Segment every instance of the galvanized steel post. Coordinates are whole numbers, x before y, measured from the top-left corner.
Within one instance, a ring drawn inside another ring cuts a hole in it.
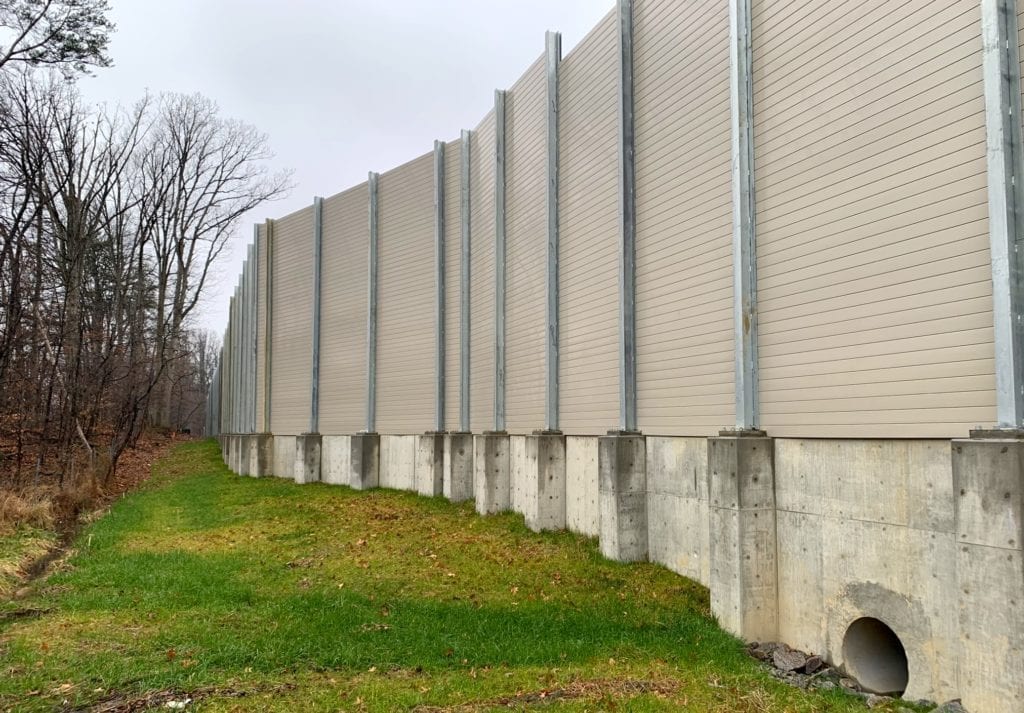
[[[378,227],[378,188],[379,174],[371,171],[368,176],[368,187],[369,199],[368,212],[369,234],[368,281],[367,366],[367,408],[365,433],[375,433],[376,403],[376,377],[377,331]]]
[[[461,249],[460,282],[460,404],[459,431],[470,432],[470,324],[471,237],[471,148],[472,132],[464,129],[461,133],[460,153],[461,165],[460,196],[460,227]]]
[[[321,316],[322,252],[323,228],[323,197],[314,197],[313,207],[314,217],[313,244],[313,295],[312,330],[311,399],[309,433],[319,433],[319,399],[320,350]]]
[[[446,331],[445,326],[446,314],[445,221],[445,143],[441,141],[434,141],[434,227],[436,306],[435,310],[436,326],[436,369],[435,432],[445,431],[445,399]]]
[[[264,233],[266,262],[265,271],[266,286],[264,295],[265,303],[265,334],[264,357],[265,362],[264,377],[264,423],[263,432],[272,433],[272,373],[273,361],[272,357],[273,315],[273,267],[274,263],[273,254],[273,245],[274,221],[266,220]]]
[[[620,359],[620,429],[625,432],[637,432],[637,370],[635,333],[636,326],[635,247],[636,240],[634,83],[633,78],[633,0],[619,0],[617,8],[618,12],[620,69],[619,74],[619,194],[620,272],[619,277]]]
[[[730,82],[734,289],[735,425],[738,430],[757,430],[759,422],[758,385],[758,356],[756,248],[754,172],[752,77],[751,10],[750,0],[730,0]]]
[[[981,0],[981,12],[983,57],[983,74],[986,122],[989,225],[993,296],[993,312],[997,424],[998,428],[1017,429],[1024,427],[1024,333],[1020,258],[1019,253],[1024,232],[1021,212],[1024,207],[1024,147],[1021,122],[1021,85],[1016,0]]]
[[[506,94],[504,90],[495,90],[495,123],[496,129],[495,152],[495,349],[494,357],[495,361],[494,430],[500,432],[505,430],[505,352],[506,280],[506,236],[505,213],[506,204],[505,175],[506,136],[505,107]]]
[[[559,93],[558,70],[562,55],[561,33],[548,31],[545,36],[547,85],[547,194],[546,201],[547,223],[547,261],[546,292],[547,314],[545,431],[555,431],[559,430],[559,345],[560,333],[559,310],[559,133]]]

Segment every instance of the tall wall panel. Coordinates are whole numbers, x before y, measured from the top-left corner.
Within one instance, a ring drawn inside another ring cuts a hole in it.
[[[966,436],[972,425],[992,423],[995,403],[979,6],[976,0],[911,1],[897,4],[875,1],[854,6],[811,2],[779,4],[756,0],[753,13],[754,93],[760,332],[761,424],[774,436],[895,437]]]
[[[298,435],[309,429],[311,388],[312,338],[313,210],[311,206],[275,221],[272,245],[272,307],[273,313],[271,379],[271,430],[278,435]]]
[[[265,405],[266,391],[265,387],[266,365],[266,322],[267,306],[266,302],[267,290],[267,231],[265,224],[257,227],[257,275],[256,286],[257,292],[256,335],[256,407],[255,420],[257,432],[267,432],[267,427],[265,420]]]
[[[435,407],[435,284],[433,152],[379,176],[378,215],[378,327],[376,393],[377,430],[382,433],[405,434],[425,432],[433,428]]]
[[[528,433],[545,426],[546,278],[547,216],[546,211],[547,167],[546,154],[546,65],[542,55],[507,92],[506,107],[506,248],[506,425],[509,432]]]
[[[226,327],[223,337],[223,344],[221,352],[221,409],[220,413],[221,419],[221,433],[231,433],[230,413],[231,409],[231,326],[229,317],[229,323]]]
[[[471,308],[470,323],[471,345],[470,370],[471,427],[474,432],[493,429],[494,379],[495,246],[494,203],[495,169],[495,119],[493,110],[485,117],[472,134],[471,149]]]
[[[729,4],[721,0],[680,3],[673,0],[638,0],[635,11],[636,223],[638,414],[640,428],[649,435],[711,435],[734,422],[729,66]]]
[[[618,169],[617,165],[618,93],[617,16],[613,11],[562,61],[559,71],[560,90],[560,425],[567,434],[602,434],[618,426]]]
[[[460,297],[461,263],[461,140],[447,142],[445,150],[445,363],[445,410],[444,424],[447,430],[457,430],[459,426],[460,370]]]
[[[353,433],[366,428],[367,358],[368,238],[368,185],[364,183],[324,200],[323,209],[322,277],[320,376],[320,432],[327,434]]]

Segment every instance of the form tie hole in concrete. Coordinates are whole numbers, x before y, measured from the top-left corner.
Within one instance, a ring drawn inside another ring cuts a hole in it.
[[[905,648],[893,630],[879,619],[864,617],[854,621],[848,628],[843,641],[843,657],[847,673],[857,680],[864,690],[885,695],[902,695],[906,689],[909,677],[908,664]]]

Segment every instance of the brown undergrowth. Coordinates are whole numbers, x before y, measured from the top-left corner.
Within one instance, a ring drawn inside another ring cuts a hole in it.
[[[103,488],[95,477],[73,479],[75,484],[61,486],[57,480],[35,484],[15,484],[17,480],[0,473],[0,601],[17,593],[26,582],[43,573],[51,562],[59,557],[78,530],[81,521],[92,513],[98,512],[149,478],[153,462],[167,453],[171,446],[189,438],[167,432],[153,431],[143,435],[136,447],[125,451],[112,478]]]

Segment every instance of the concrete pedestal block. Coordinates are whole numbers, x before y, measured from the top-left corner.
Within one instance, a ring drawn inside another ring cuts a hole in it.
[[[960,634],[958,658],[962,701],[968,710],[999,713],[1024,710],[1024,563],[1021,558],[1024,538],[1024,442],[1016,438],[979,438],[952,441],[952,456],[957,552],[957,591]]]
[[[471,433],[460,432],[447,434],[444,439],[443,485],[442,489],[444,497],[452,502],[460,502],[474,498],[474,488],[473,484],[474,474],[473,466],[474,462],[474,452],[473,437]]]
[[[710,587],[712,612],[725,629],[745,640],[774,641],[778,633],[778,595],[777,550],[773,440],[762,435],[737,434],[708,439],[708,479],[710,530]]]
[[[546,530],[558,530],[566,528],[566,437],[559,433],[540,433],[526,437],[525,445],[526,453],[526,470],[524,508],[524,514],[527,526],[535,532]]]
[[[274,440],[272,434],[266,433],[261,433],[250,436],[250,474],[254,477],[265,477],[272,474],[273,466],[273,444]]]
[[[444,455],[445,434],[440,432],[432,432],[418,436],[416,450],[415,477],[415,487],[418,494],[429,497],[441,495],[443,491]]]
[[[601,554],[610,559],[623,562],[644,561],[648,555],[648,531],[646,491],[646,443],[643,435],[632,433],[612,433],[599,439],[598,449],[600,531],[599,536]]]
[[[359,433],[352,436],[349,454],[350,463],[351,487],[358,490],[364,490],[379,487],[379,479],[380,436],[376,433]]]
[[[321,478],[321,460],[322,438],[319,433],[308,433],[300,435],[296,439],[294,477],[295,482],[302,484],[306,483],[319,482]]]
[[[474,494],[477,513],[490,514],[510,510],[511,501],[509,446],[509,435],[505,432],[487,432],[474,437]]]

